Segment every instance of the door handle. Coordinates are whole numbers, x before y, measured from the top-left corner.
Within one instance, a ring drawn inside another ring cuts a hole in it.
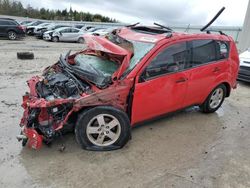
[[[220,71],[221,69],[217,67],[215,67],[213,71],[215,73]]]
[[[189,79],[183,77],[181,79],[180,77],[177,81],[176,79],[176,83],[180,83],[185,82]]]

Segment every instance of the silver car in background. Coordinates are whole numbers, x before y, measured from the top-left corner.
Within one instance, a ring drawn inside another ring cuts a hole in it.
[[[63,28],[56,29],[53,33],[51,37],[51,39],[53,42],[57,42],[61,41],[66,42],[77,42],[82,43],[84,41],[83,37],[82,37],[85,32],[79,29],[72,27],[61,27]]]

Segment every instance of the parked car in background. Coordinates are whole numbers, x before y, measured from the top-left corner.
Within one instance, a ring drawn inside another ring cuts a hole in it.
[[[83,36],[84,32],[84,31],[81,30],[76,28],[70,27],[62,27],[64,28],[60,28],[54,31],[52,34],[51,40],[54,42],[60,42],[58,41],[69,42],[77,42],[82,43],[84,40],[82,36]]]
[[[32,22],[33,21],[29,21],[27,20],[25,21],[21,21],[20,24],[21,25],[25,26],[26,25]]]
[[[29,35],[33,35],[34,29],[35,27],[45,22],[41,21],[37,20],[39,21],[35,21],[30,23],[26,25],[26,33]]]
[[[37,34],[39,30],[44,29],[45,29],[50,25],[53,23],[43,23],[41,24],[40,24],[34,27],[33,34],[36,35]]]
[[[90,30],[90,29],[95,27],[92,26],[84,26],[80,28],[81,30],[86,31]]]
[[[116,29],[118,28],[115,27],[112,27],[108,28],[98,29],[91,33],[93,35],[99,36],[103,36],[111,32]]]
[[[78,29],[80,29],[84,27],[86,25],[84,24],[77,24],[72,27],[74,27]]]
[[[241,53],[239,57],[240,57],[240,66],[239,70],[238,79],[239,80],[247,82],[250,82],[250,47],[249,49],[242,53]]]
[[[56,28],[57,29],[63,27],[69,27],[69,25],[63,24],[51,24],[49,25],[45,28],[38,29],[36,34],[34,35],[38,38],[44,38],[44,35],[45,33],[47,37],[45,37],[46,39],[44,40],[51,40],[51,35],[49,34],[52,34]]]
[[[0,36],[2,37],[6,37],[11,40],[16,40],[17,38],[21,38],[25,36],[25,28],[18,23],[18,22],[13,19],[5,18],[0,18]]]

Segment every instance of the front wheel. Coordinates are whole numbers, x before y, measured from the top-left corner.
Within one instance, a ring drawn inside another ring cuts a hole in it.
[[[59,40],[59,38],[57,37],[52,37],[52,41],[54,42],[58,42]]]
[[[118,149],[123,147],[128,141],[131,137],[131,133],[130,122],[126,114],[119,110],[112,107],[106,106],[98,106],[100,107],[95,107],[84,112],[79,115],[77,123],[75,129],[76,139],[83,149],[99,151],[106,151]]]
[[[212,113],[216,111],[222,104],[225,98],[226,94],[226,89],[225,85],[221,84],[222,85],[217,86],[210,94],[206,100],[200,107],[202,112],[207,113]]]

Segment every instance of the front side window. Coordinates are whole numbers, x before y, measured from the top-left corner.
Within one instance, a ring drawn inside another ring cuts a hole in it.
[[[172,73],[184,70],[188,62],[188,53],[187,46],[186,42],[180,42],[182,43],[175,44],[169,47],[168,47],[159,53],[151,62],[146,68],[143,74],[143,78],[146,79],[153,77],[154,77],[165,74]]]

